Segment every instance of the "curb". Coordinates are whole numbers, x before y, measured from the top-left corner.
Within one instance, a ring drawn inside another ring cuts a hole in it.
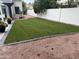
[[[45,36],[37,38],[35,38],[27,40],[17,42],[6,44],[3,45],[9,45],[7,46],[19,44],[22,43],[27,43],[35,41],[42,40],[48,38],[57,37],[62,36],[71,35],[78,34],[78,31],[77,33],[75,32],[76,33],[73,32],[71,33],[59,34],[55,35]]]

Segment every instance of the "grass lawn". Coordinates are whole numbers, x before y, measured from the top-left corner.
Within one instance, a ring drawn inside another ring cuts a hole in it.
[[[67,24],[60,23],[46,20],[45,19],[35,18],[31,18],[33,19],[23,20],[16,20],[7,38],[5,41],[5,44],[10,43],[16,42],[20,41],[27,40],[34,38],[46,36],[51,35],[61,34],[73,32],[79,32],[79,27]]]

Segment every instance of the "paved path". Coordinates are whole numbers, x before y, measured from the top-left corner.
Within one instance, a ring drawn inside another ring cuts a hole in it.
[[[3,45],[6,38],[12,26],[14,22],[13,20],[12,23],[12,24],[8,24],[8,26],[5,31],[5,32],[0,34],[0,45]]]
[[[14,45],[6,46],[1,46],[0,49],[0,59],[79,59],[79,33],[75,34],[62,36],[53,37],[40,40],[27,43],[23,43]]]

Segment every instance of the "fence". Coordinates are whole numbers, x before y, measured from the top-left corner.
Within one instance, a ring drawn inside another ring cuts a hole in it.
[[[35,14],[33,10],[28,10],[27,14],[30,15],[42,18],[48,19],[49,20],[61,22],[69,24],[78,25],[79,27],[79,8],[63,8],[61,9],[49,9],[47,10],[47,14],[43,15],[39,15]]]

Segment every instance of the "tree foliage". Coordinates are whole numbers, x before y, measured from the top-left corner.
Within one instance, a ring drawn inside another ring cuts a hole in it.
[[[27,14],[27,11],[26,4],[23,0],[22,4],[23,10],[23,14]]]
[[[33,5],[35,13],[38,13],[36,14],[40,13],[44,13],[46,10],[47,9],[53,8],[57,8],[57,0],[35,0],[34,5]]]
[[[53,8],[57,8],[58,7],[57,2],[57,0],[47,0],[47,4],[46,5],[47,9]]]

